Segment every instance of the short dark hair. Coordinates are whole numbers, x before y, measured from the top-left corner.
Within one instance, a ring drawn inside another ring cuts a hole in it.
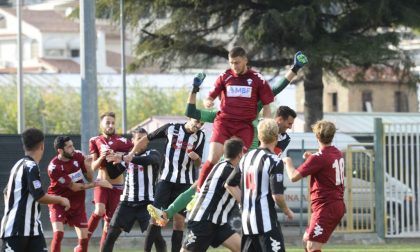
[[[54,141],[54,148],[57,152],[58,149],[64,149],[65,145],[65,143],[71,140],[72,139],[68,136],[57,136]]]
[[[228,56],[231,58],[240,57],[247,57],[247,54],[244,48],[240,47],[236,47],[232,48],[229,52]]]
[[[287,120],[289,117],[290,116],[294,118],[296,118],[297,115],[295,111],[289,107],[287,106],[279,106],[276,112],[276,117],[280,117],[284,119],[285,120]]]
[[[101,121],[105,116],[109,116],[114,118],[115,120],[115,113],[110,111],[108,112],[104,112],[106,113],[101,114],[100,119]]]
[[[132,135],[134,133],[141,133],[148,134],[147,130],[144,128],[140,126],[138,126],[131,131]]]
[[[43,142],[45,137],[42,131],[36,128],[29,128],[22,132],[21,136],[21,140],[25,150],[28,151],[32,151],[37,149],[39,145],[39,144]]]
[[[242,140],[238,138],[234,137],[227,140],[226,141],[224,145],[224,154],[225,158],[229,159],[233,159],[237,157],[241,152],[242,154],[244,144]]]

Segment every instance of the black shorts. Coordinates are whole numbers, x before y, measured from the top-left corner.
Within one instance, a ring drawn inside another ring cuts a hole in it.
[[[265,252],[272,251],[285,252],[284,239],[279,225],[266,233],[257,235],[247,235],[243,234],[241,241],[241,251],[254,252]]]
[[[155,198],[153,204],[156,208],[163,209],[161,208],[166,209],[179,195],[185,191],[190,188],[191,184],[185,184],[173,183],[168,181],[162,180],[160,180],[156,186]],[[178,213],[182,214],[185,218],[186,214],[185,208]]]
[[[11,251],[15,251],[36,252],[48,252],[48,251],[45,239],[43,235],[41,234],[42,235],[34,236],[14,236],[10,237],[2,238],[3,242],[1,250],[2,252]]]
[[[117,207],[111,220],[110,226],[120,228],[126,232],[130,232],[136,220],[137,220],[143,233],[146,230],[149,224],[150,215],[147,210],[147,204],[152,202],[145,202],[140,205],[138,204],[136,205],[124,202],[120,202]]]
[[[188,221],[188,231],[183,243],[183,248],[184,248],[190,251],[207,251],[210,245],[215,248],[219,246],[236,232],[228,224],[220,225],[215,224],[209,221]]]

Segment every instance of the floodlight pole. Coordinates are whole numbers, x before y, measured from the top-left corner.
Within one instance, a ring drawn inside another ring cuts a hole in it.
[[[80,0],[80,60],[81,88],[81,112],[82,116],[81,127],[81,148],[83,153],[88,154],[88,142],[90,138],[98,134],[98,108],[97,85],[96,45],[95,13],[95,1]]]
[[[120,29],[121,51],[121,67],[122,89],[122,131],[123,133],[127,133],[127,124],[126,93],[126,72],[125,51],[125,25],[124,4],[124,0],[120,0]]]
[[[25,127],[25,119],[24,99],[23,76],[23,65],[22,61],[23,59],[22,55],[23,51],[22,44],[22,20],[21,16],[22,0],[17,0],[16,5],[16,13],[18,21],[17,45],[17,73],[17,130],[20,135],[24,131]]]

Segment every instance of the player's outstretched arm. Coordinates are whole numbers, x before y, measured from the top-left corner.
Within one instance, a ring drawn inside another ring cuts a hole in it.
[[[42,197],[37,200],[39,203],[44,204],[58,204],[64,206],[66,211],[70,208],[70,204],[68,199],[67,198],[56,195],[44,194]]]
[[[296,182],[302,179],[302,175],[296,170],[293,164],[293,162],[291,158],[290,157],[286,157],[282,159],[288,176],[292,182]]]
[[[300,51],[294,55],[294,62],[292,68],[287,71],[284,77],[280,79],[280,80],[271,87],[273,92],[274,96],[278,95],[281,91],[285,89],[287,86],[297,74],[298,71],[308,63],[308,59],[307,59],[306,55],[302,54],[304,53]],[[263,105],[260,100],[258,103],[258,112],[260,112],[263,107]]]

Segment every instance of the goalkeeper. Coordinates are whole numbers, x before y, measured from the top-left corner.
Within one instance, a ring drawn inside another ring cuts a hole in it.
[[[148,210],[152,218],[154,218],[159,225],[166,225],[169,219],[171,219],[174,214],[185,208],[195,195],[197,184],[197,180],[190,188],[178,196],[172,204],[167,209],[161,210],[156,208],[152,205],[148,205]],[[206,75],[203,73],[198,73],[194,79],[193,84],[193,89],[189,95],[185,115],[188,117],[194,118],[201,121],[213,123],[214,120],[218,111],[202,110],[196,108],[196,95]],[[272,87],[273,95],[275,96],[281,92],[291,81],[297,74],[298,70],[304,66],[308,61],[307,57],[300,51],[294,55],[294,63],[291,69],[286,72],[285,76]],[[258,124],[258,119],[253,121],[254,131],[254,137],[250,149],[254,149],[258,147],[259,142],[257,136],[256,127]],[[283,151],[284,147],[281,141],[279,141],[276,150]],[[257,105],[258,106],[257,111],[260,112],[263,106],[260,100]]]

